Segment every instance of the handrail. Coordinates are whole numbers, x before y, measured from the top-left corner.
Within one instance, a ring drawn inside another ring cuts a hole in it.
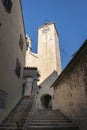
[[[28,124],[30,124],[31,121],[34,113],[36,109],[35,104],[36,104],[35,95],[34,93],[32,97],[33,97],[33,102],[32,107],[30,111],[30,113],[28,117],[27,121],[24,127],[24,130],[27,130]]]
[[[32,107],[31,113],[29,117],[29,121],[28,123],[29,125],[31,121],[34,113],[36,109],[35,106],[35,102],[36,104],[35,100]]]
[[[26,103],[24,110],[23,108],[22,115],[19,117],[21,118],[16,121],[17,128],[19,128],[23,125],[21,123],[23,122],[21,122],[24,114],[27,107],[27,105]],[[34,95],[31,96],[32,100],[34,99]]]

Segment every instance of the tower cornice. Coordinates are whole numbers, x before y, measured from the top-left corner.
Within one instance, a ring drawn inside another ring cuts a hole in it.
[[[48,25],[49,25],[53,24],[57,33],[58,37],[59,36],[55,23],[56,22],[51,22],[47,23],[37,28],[40,29]]]

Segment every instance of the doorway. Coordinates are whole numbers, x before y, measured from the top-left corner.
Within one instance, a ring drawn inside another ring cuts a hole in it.
[[[52,109],[52,99],[51,95],[47,94],[43,95],[41,97],[41,104],[44,110],[45,109]]]

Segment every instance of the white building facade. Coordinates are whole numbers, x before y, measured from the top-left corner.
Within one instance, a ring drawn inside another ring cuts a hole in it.
[[[52,88],[50,88],[50,87],[56,79],[57,77],[61,72],[61,62],[60,57],[59,40],[58,33],[56,28],[55,23],[47,23],[42,26],[38,28],[38,52],[37,54],[33,53],[32,52],[29,44],[31,44],[30,39],[31,38],[27,38],[28,44],[28,48],[26,52],[26,59],[25,66],[28,67],[37,67],[40,74],[40,78],[38,79],[40,79],[38,83],[40,90],[39,88],[38,93],[37,106],[39,109],[42,108],[44,107],[41,105],[41,97],[47,95],[45,96],[49,95],[48,96],[50,95],[53,99],[53,95],[54,93]]]
[[[0,60],[1,58],[0,65],[0,122],[2,122],[2,121],[14,107],[20,99],[22,95],[23,74],[23,69],[25,61],[26,44],[25,39],[25,34],[23,21],[21,5],[21,1],[19,0],[13,1],[15,0],[0,0]]]

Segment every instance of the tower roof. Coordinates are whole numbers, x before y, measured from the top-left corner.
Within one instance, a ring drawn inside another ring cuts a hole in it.
[[[59,36],[55,23],[56,22],[45,22],[44,25],[43,25],[37,28],[39,29],[43,28],[45,26],[49,25],[54,24],[54,26],[56,30],[58,36]]]

